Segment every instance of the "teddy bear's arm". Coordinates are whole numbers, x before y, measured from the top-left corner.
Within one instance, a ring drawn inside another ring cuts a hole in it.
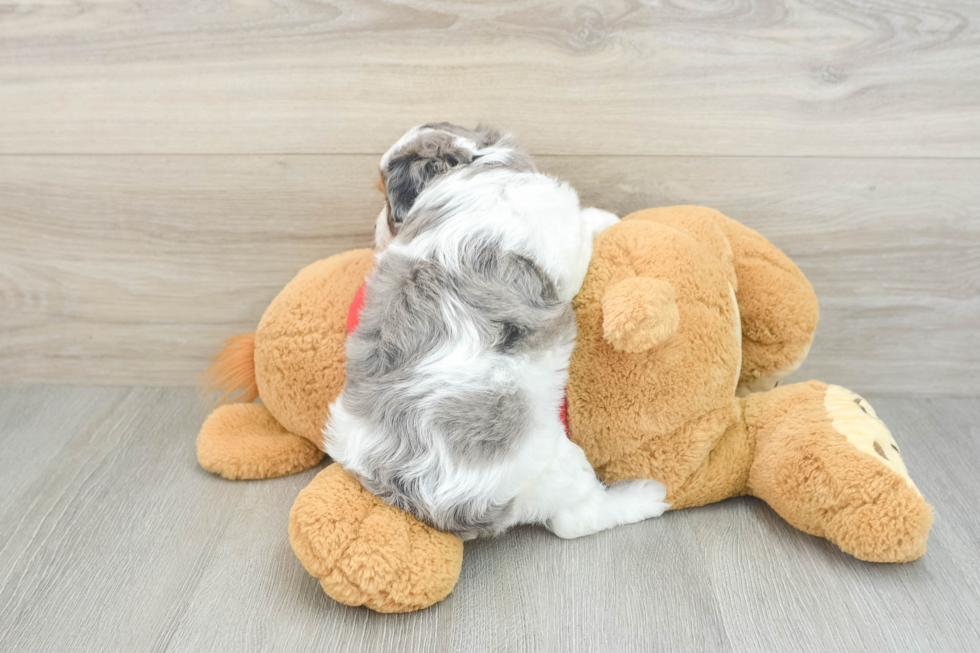
[[[324,455],[310,440],[290,432],[273,417],[264,404],[238,403],[221,406],[214,411],[203,424],[197,440],[198,461],[206,469],[232,480],[273,478],[301,472],[319,463]]]
[[[643,210],[626,216],[623,222],[644,221],[662,223],[687,234],[702,244],[730,271],[730,283],[735,290],[741,316],[742,338],[742,364],[738,390],[740,395],[770,389],[802,363],[808,352],[818,318],[818,305],[812,286],[792,260],[758,233],[708,207],[694,206],[675,206]]]
[[[736,295],[741,317],[743,340],[739,395],[771,389],[783,378],[800,366],[808,353],[818,321],[819,312],[817,298],[809,281],[792,260],[761,235],[736,221],[716,212],[715,219],[726,234],[732,248],[737,284]]]

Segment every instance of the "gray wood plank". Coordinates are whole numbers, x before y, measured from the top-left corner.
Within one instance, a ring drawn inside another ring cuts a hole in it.
[[[0,650],[405,651],[489,650],[500,651],[828,651],[975,651],[980,645],[980,548],[980,521],[975,510],[980,488],[972,463],[980,454],[980,399],[917,399],[871,396],[871,401],[899,440],[914,479],[938,511],[926,556],[908,565],[873,565],[854,560],[824,541],[792,529],[759,500],[740,499],[682,512],[575,541],[562,541],[537,528],[518,529],[499,539],[467,544],[462,579],[448,599],[426,611],[405,615],[381,615],[340,605],[327,598],[292,555],[286,533],[288,510],[295,496],[316,471],[265,482],[227,482],[201,471],[193,458],[193,440],[204,412],[187,389],[34,387],[0,389],[0,530],[5,540],[0,562]]]
[[[253,330],[268,303],[298,269],[329,254],[368,244],[381,199],[375,189],[377,156],[298,156],[0,157],[0,383],[37,382],[170,385],[192,384],[226,337]],[[763,233],[795,259],[813,282],[823,309],[814,350],[798,377],[836,381],[862,392],[971,395],[980,393],[980,248],[980,161],[731,157],[538,157],[540,168],[570,181],[586,201],[624,214],[644,207],[691,203],[712,205]]]
[[[0,516],[0,528],[5,540],[0,597],[0,650],[147,650],[158,644],[175,612],[180,613],[181,599],[198,581],[242,494],[195,467],[193,435],[203,416],[188,390],[135,389],[125,392],[121,402],[116,389],[57,390],[40,387],[36,391],[48,399],[39,411],[49,414],[41,424],[0,417],[4,430],[11,429],[13,438],[41,441],[55,435],[65,443],[61,452],[33,468],[34,476]],[[90,414],[75,401],[62,401],[81,391],[93,404]],[[17,490],[5,473],[0,495]],[[76,430],[79,423],[90,425],[83,431]]]
[[[471,124],[483,119],[508,125],[538,154],[629,154],[925,156],[963,157],[980,155],[978,30],[980,5],[966,0],[867,2],[863,0],[741,0],[736,3],[599,1],[580,5],[541,0],[525,2],[357,1],[304,2],[297,0],[217,1],[195,9],[165,0],[124,3],[113,1],[25,0],[4,5],[0,30],[0,152],[11,153],[381,153],[408,125],[442,119]]]

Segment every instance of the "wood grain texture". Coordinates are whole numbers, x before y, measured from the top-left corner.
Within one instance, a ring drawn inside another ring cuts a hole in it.
[[[253,330],[270,299],[305,265],[340,251],[369,245],[380,198],[374,187],[376,156],[0,156],[0,382],[33,382],[170,385],[192,384],[226,337]],[[764,234],[796,260],[814,284],[823,308],[813,352],[797,378],[817,378],[867,392],[980,395],[980,240],[980,160],[833,159],[733,157],[537,157],[541,169],[571,181],[586,202],[624,213],[652,206],[692,203],[711,205]]]
[[[980,56],[980,4],[966,0],[766,0],[680,1],[590,0],[576,4],[552,0],[473,2],[430,0],[272,0],[184,2],[169,0],[118,1],[28,0],[0,4],[0,153],[381,153],[409,125],[441,118],[465,124],[485,119],[512,128],[536,154],[792,155],[973,157],[980,155]]]
[[[423,612],[385,616],[340,605],[326,597],[292,554],[287,539],[288,512],[294,497],[316,472],[268,481],[229,482],[202,471],[194,459],[194,437],[205,414],[189,389],[130,388],[0,387],[0,584],[0,650],[291,651],[780,651],[974,651],[980,649],[980,520],[975,509],[980,493],[974,462],[980,455],[980,400],[870,397],[878,413],[893,429],[915,481],[938,512],[925,557],[908,565],[865,564],[787,525],[761,501],[745,498],[685,511],[573,541],[562,541],[537,528],[522,528],[496,540],[467,543],[461,581],[447,600]]]

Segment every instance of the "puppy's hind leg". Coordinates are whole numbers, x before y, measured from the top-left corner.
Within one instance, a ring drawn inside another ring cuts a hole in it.
[[[666,491],[662,483],[654,480],[636,479],[617,483],[608,487],[601,484],[594,491],[561,509],[546,524],[550,530],[560,537],[568,539],[588,535],[620,525],[638,522],[653,517],[659,516],[671,506],[664,502]]]
[[[649,518],[659,516],[671,506],[665,502],[666,490],[663,484],[654,480],[642,479],[623,481],[608,487],[599,481],[580,448],[566,439],[562,451],[563,466],[553,468],[551,472],[542,482],[542,495],[547,497],[542,507],[547,506],[545,525],[558,536],[564,538],[574,538],[595,533],[619,525],[633,523]]]

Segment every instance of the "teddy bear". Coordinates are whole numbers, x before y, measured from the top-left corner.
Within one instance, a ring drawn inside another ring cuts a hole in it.
[[[608,483],[630,478],[651,478],[664,482],[671,510],[694,507],[745,494],[762,499],[795,528],[830,541],[862,561],[905,563],[924,554],[933,511],[911,480],[895,440],[867,400],[844,388],[815,381],[778,386],[806,357],[818,321],[818,305],[811,285],[796,265],[760,234],[708,207],[684,206],[644,210],[632,214],[597,236],[587,276],[573,303],[577,326],[576,345],[570,361],[564,415],[568,437],[581,446],[599,478]],[[233,337],[211,365],[212,388],[241,401],[218,406],[203,424],[196,443],[202,467],[230,479],[272,478],[317,466],[323,456],[322,432],[331,402],[344,386],[345,336],[357,326],[364,281],[374,266],[374,251],[365,249],[339,254],[305,267],[270,304],[254,333]],[[448,596],[462,569],[463,543],[458,537],[435,529],[370,494],[335,462],[324,469],[299,494],[289,516],[289,540],[296,555],[332,599],[382,612],[403,612],[425,608]]]

